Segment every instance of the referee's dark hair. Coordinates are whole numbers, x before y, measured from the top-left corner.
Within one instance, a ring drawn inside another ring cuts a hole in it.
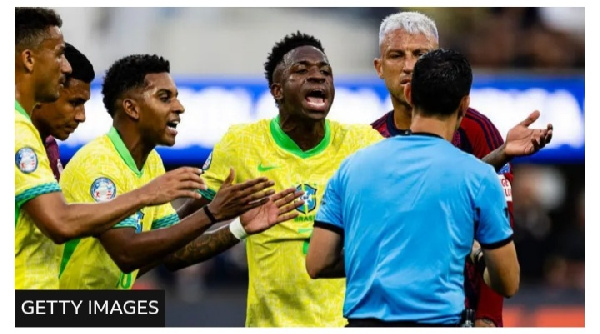
[[[43,40],[48,32],[48,28],[55,26],[60,28],[62,25],[62,20],[58,14],[53,9],[36,7],[15,7],[15,30],[16,38],[15,40],[16,52],[20,52],[26,49],[36,49]]]
[[[424,115],[432,116],[436,115],[445,116],[453,114],[459,106],[462,100],[465,96],[469,95],[473,78],[472,71],[470,64],[466,57],[457,51],[442,49],[436,49],[425,54],[416,62],[411,81],[411,99],[415,109]]]

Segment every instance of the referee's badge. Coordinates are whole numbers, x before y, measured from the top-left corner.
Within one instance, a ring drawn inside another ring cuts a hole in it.
[[[33,172],[37,169],[38,165],[38,160],[37,155],[33,149],[29,147],[26,147],[19,149],[15,155],[15,162],[17,167],[22,173],[29,174]]]
[[[90,189],[90,193],[93,199],[97,202],[103,202],[111,200],[115,198],[116,194],[116,186],[114,182],[108,178],[104,177],[98,177],[92,184]]]

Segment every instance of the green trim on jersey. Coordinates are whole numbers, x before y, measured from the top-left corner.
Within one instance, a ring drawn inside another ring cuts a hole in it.
[[[31,121],[31,119],[29,115],[20,104],[16,99],[15,101],[15,110],[17,111],[24,116],[30,121]]]
[[[60,264],[59,275],[59,279],[66,267],[66,266],[74,252],[77,246],[80,242],[80,239],[72,239],[65,243],[62,259]]]
[[[209,189],[204,190],[198,189],[199,190],[195,190],[199,193],[206,199],[210,201],[211,201],[214,199],[216,192],[215,190]]]
[[[15,196],[15,228],[18,222],[20,207],[26,202],[40,195],[61,191],[59,184],[55,182],[50,183],[42,184],[26,190],[19,194]]]
[[[130,152],[125,145],[120,135],[117,130],[112,126],[107,135],[110,140],[113,144],[115,148],[125,163],[135,174],[138,178],[142,176],[142,172],[138,169],[136,164]]]
[[[159,219],[154,220],[151,225],[151,229],[153,230],[157,229],[166,228],[171,226],[177,223],[180,219],[178,215],[176,214],[171,214],[169,215]]]
[[[326,149],[330,142],[330,127],[329,120],[325,120],[325,135],[321,142],[315,147],[304,152],[280,127],[280,120],[279,115],[271,120],[270,125],[270,132],[276,144],[283,149],[303,159],[309,158],[320,153]]]
[[[113,228],[124,228],[124,227],[137,229],[138,221],[139,220],[129,217],[125,219],[113,226]]]

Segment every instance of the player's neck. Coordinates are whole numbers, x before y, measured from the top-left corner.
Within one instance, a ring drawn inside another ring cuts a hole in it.
[[[15,100],[17,100],[26,113],[31,116],[33,110],[36,104],[35,97],[31,90],[26,88],[27,80],[17,80],[15,87]]]
[[[280,127],[298,146],[298,147],[304,151],[310,150],[320,144],[325,135],[325,119],[319,120],[311,120],[301,119],[291,116],[280,115]]]
[[[439,117],[425,116],[415,112],[410,128],[412,133],[428,133],[438,135],[448,141],[452,140],[455,131],[456,123],[456,115],[452,115],[448,117],[443,118]]]
[[[138,131],[134,129],[130,129],[125,125],[119,124],[121,125],[113,125],[119,133],[121,139],[130,153],[135,163],[138,170],[142,170],[143,167],[149,154],[154,148],[144,143],[143,138],[139,135]]]
[[[410,128],[412,117],[412,108],[407,104],[395,98],[392,98],[392,102],[394,113],[394,122],[396,129],[401,130],[405,130]]]

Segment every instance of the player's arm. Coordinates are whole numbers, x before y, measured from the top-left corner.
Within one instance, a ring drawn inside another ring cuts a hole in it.
[[[173,224],[166,228],[155,229],[141,233],[136,233],[135,228],[123,228],[133,226],[125,224],[109,230],[105,232],[98,237],[111,257],[123,272],[128,273],[134,270],[150,264],[185,245],[199,236],[212,225],[218,222],[228,220],[269,201],[268,197],[275,191],[266,189],[273,186],[273,182],[263,177],[255,179],[236,185],[231,184],[236,176],[232,169],[228,177],[212,202],[207,206],[182,220],[177,224]]]
[[[198,199],[188,199],[175,211],[180,219],[183,219],[188,216],[192,214],[201,208],[210,203],[210,199],[207,198],[203,196]]]
[[[217,190],[220,188],[228,174],[230,167],[237,168],[238,156],[237,149],[239,144],[235,135],[235,131],[230,128],[218,143],[214,146],[213,150],[207,158],[203,166],[203,178],[207,186],[206,189],[200,189],[199,192],[203,197],[199,199],[190,199],[184,202],[177,210],[178,216],[182,219],[188,215],[193,213],[211,201],[215,195]]]
[[[344,228],[342,214],[342,200],[344,183],[340,180],[344,172],[347,160],[344,160],[337,171],[328,182],[315,219],[314,229],[312,234],[308,251],[306,258],[306,268],[311,278],[338,278],[345,277],[343,243],[344,245]]]
[[[509,130],[506,138],[506,142],[484,157],[482,160],[491,165],[498,171],[514,157],[525,156],[536,153],[551,141],[553,130],[552,124],[548,124],[546,129],[530,129],[529,126],[535,122],[540,116],[540,112],[536,110],[532,113],[524,120]],[[494,130],[497,131],[494,126]]]
[[[518,290],[520,282],[520,269],[512,236],[513,232],[509,223],[508,210],[506,204],[503,190],[494,173],[490,170],[483,179],[476,201],[477,217],[476,239],[480,243],[486,268],[482,270],[485,283],[502,296],[510,299]]]
[[[306,258],[306,269],[309,275],[312,279],[323,278],[341,278],[345,277],[345,269],[343,246],[343,230],[337,228],[333,225],[317,221],[315,221],[315,224]]]
[[[118,196],[109,202],[90,204],[67,204],[61,191],[38,196],[26,202],[22,207],[33,219],[40,230],[56,243],[63,243],[71,239],[94,235],[102,232],[146,206],[156,205],[166,203],[181,197],[199,198],[201,196],[192,189],[205,188],[203,181],[200,177],[198,168],[185,167],[170,172],[154,180],[140,189]]]
[[[296,191],[295,188],[289,188],[270,197],[268,202],[257,208],[251,210],[241,216],[238,222],[230,223],[213,231],[209,231],[201,235],[180,249],[162,259],[160,262],[164,263],[167,268],[173,271],[199,263],[211,258],[223,252],[237,244],[248,235],[259,233],[279,223],[295,218],[299,214],[293,211],[298,207],[304,204],[304,201],[298,199],[305,193],[302,191]],[[151,269],[158,263],[154,263],[153,265],[145,267],[140,270],[139,276]]]

